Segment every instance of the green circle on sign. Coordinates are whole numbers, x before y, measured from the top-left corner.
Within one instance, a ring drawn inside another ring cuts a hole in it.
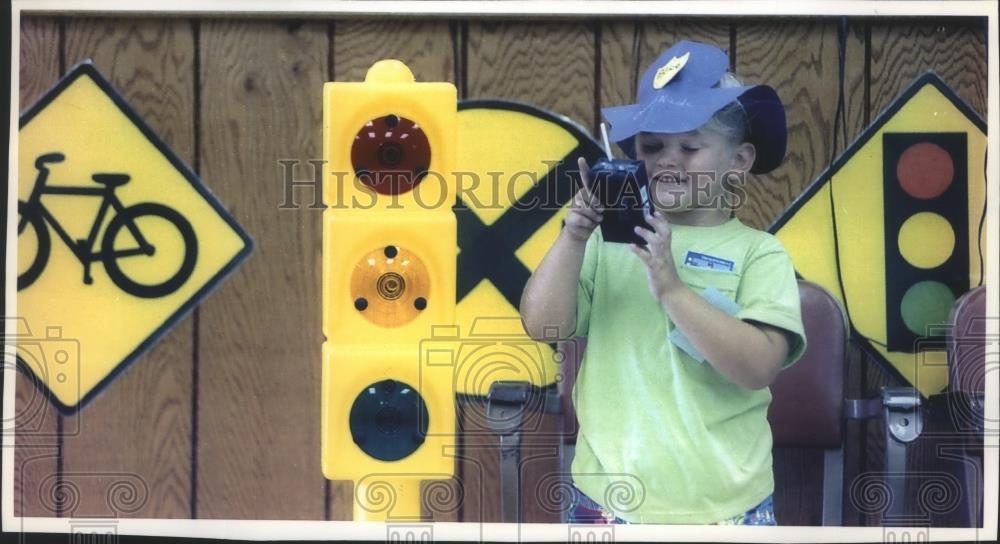
[[[901,304],[901,311],[902,317],[908,329],[918,336],[926,336],[929,325],[939,325],[945,323],[955,299],[954,294],[950,288],[944,284],[936,281],[922,281],[911,286],[904,294]]]

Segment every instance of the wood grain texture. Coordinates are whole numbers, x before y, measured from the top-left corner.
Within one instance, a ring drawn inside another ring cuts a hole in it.
[[[458,409],[459,440],[460,444],[456,478],[463,491],[463,498],[458,521],[465,522],[501,522],[500,440],[497,436],[487,432],[489,428],[485,415],[487,406],[486,399],[470,397],[460,399],[457,405]]]
[[[81,496],[77,511],[66,515],[95,516],[116,514],[120,517],[161,518],[186,518],[190,516],[191,478],[191,423],[192,325],[190,317],[184,319],[78,414],[66,418],[67,424],[79,427],[77,436],[66,436],[63,451],[64,485],[77,487]],[[163,141],[189,165],[194,159],[194,41],[190,22],[176,19],[80,19],[67,21],[65,56],[70,67],[88,58]],[[126,499],[113,495],[116,484],[136,494]]]
[[[930,23],[911,21],[874,21],[871,26],[870,53],[871,57],[870,108],[873,117],[886,108],[915,79],[928,70],[933,70],[964,100],[984,118],[986,114],[987,66],[984,29],[980,21],[967,19],[941,19]],[[885,430],[880,421],[867,424],[865,455],[867,472],[876,473],[884,470]],[[931,450],[929,441],[920,441],[910,445],[908,452],[908,470],[938,471],[937,453]],[[868,395],[877,395],[881,387],[889,385],[904,385],[882,368],[881,363],[870,359],[867,365],[865,383]],[[917,490],[926,482],[925,478],[908,479],[908,499],[910,508],[918,507]],[[867,524],[881,523],[881,514],[875,513],[868,517]]]
[[[817,175],[829,164],[833,147],[833,127],[838,95],[838,44],[836,24],[830,20],[797,20],[777,23],[741,24],[736,29],[736,73],[748,84],[765,83],[775,88],[785,105],[788,125],[788,147],[783,165],[769,174],[750,176],[745,186],[748,197],[745,206],[737,211],[737,215],[745,224],[761,229],[766,228]],[[863,63],[847,64],[845,88],[857,87],[863,83]],[[853,43],[855,50],[862,49],[861,44]]]
[[[595,49],[594,28],[582,22],[525,22],[473,21],[468,24],[467,90],[470,97],[485,98],[490,97],[524,101],[566,116],[585,127],[594,126]]]
[[[30,374],[19,370],[16,374],[16,390],[14,424],[15,431],[14,480],[14,515],[19,516],[32,516],[49,517],[58,515],[60,507],[42,487],[52,478],[57,478],[59,448],[61,439],[58,433],[61,416]],[[20,35],[19,76],[19,107],[22,112],[43,95],[59,78],[62,70],[60,64],[59,21],[55,18],[22,17]],[[4,368],[17,363],[4,357]],[[33,334],[44,337],[45,331],[33,331]],[[4,432],[8,429],[5,421]]]
[[[559,415],[536,412],[526,418],[528,425],[523,440],[521,467],[521,495],[523,518],[526,523],[562,523],[563,506],[558,499],[562,497],[554,483],[569,481],[560,462],[560,449],[562,445],[562,424]]]
[[[407,65],[413,73],[417,81],[444,81],[456,83],[455,56],[456,42],[452,39],[450,24],[442,21],[356,20],[335,21],[333,29],[333,79],[339,81],[363,81],[368,68],[376,61],[389,58],[398,59]]]
[[[321,94],[328,67],[327,24],[292,21],[231,20],[204,20],[200,22],[201,140],[202,178],[255,240],[254,254],[201,306],[199,350],[197,474],[197,518],[324,520],[325,482],[320,469],[320,350],[323,339],[320,324],[321,214],[310,209],[279,210],[283,192],[278,160],[321,158],[322,121]]]
[[[463,491],[459,522],[502,522],[501,500],[500,461],[501,450],[499,436],[490,432],[486,415],[487,403],[485,398],[462,397],[459,404],[459,425],[462,430],[460,455],[457,479]],[[531,397],[523,414],[520,454],[520,512],[524,523],[559,523],[561,514],[556,497],[559,491],[551,487],[557,482],[567,480],[562,472],[559,458],[562,439],[562,424],[560,416],[540,412],[542,396]]]
[[[582,22],[557,22],[535,23],[507,21],[469,21],[468,28],[467,56],[462,63],[466,68],[465,88],[469,97],[506,99],[527,102],[568,117],[586,128],[595,127],[595,25]],[[462,456],[458,469],[465,494],[460,521],[500,522],[499,438],[488,434],[462,436]],[[535,481],[560,471],[558,455],[552,455],[552,434],[558,431],[558,421],[528,427],[521,450],[523,474]],[[484,418],[485,402],[468,400],[460,402],[460,425],[466,428],[487,429]],[[522,515],[525,522],[553,520],[553,514],[544,510],[533,493],[522,493]]]
[[[656,19],[640,22],[613,21],[601,23],[600,96],[600,108],[635,103],[638,80],[649,66],[660,54],[680,40],[690,40],[713,44],[728,50],[730,46],[730,23],[726,21],[678,18]],[[598,126],[602,119],[597,119]]]
[[[345,20],[332,22],[331,73],[335,81],[363,81],[367,71],[375,61],[390,58],[398,59],[409,67],[417,81],[445,81],[457,84],[456,53],[458,46],[452,32],[452,23],[439,21],[359,20]],[[422,483],[423,497],[423,516],[432,521],[458,521],[459,502],[466,492],[460,487],[456,479],[448,481],[428,481]],[[353,515],[353,483],[345,481],[330,481],[329,520],[351,520]]]
[[[962,98],[985,119],[987,88],[986,69],[987,65],[984,29],[981,22],[964,19],[953,20],[940,19],[931,24],[908,21],[880,22],[871,24],[871,108],[873,115],[886,107],[915,79],[928,70],[933,70]]]
[[[824,450],[815,448],[774,448],[773,452],[775,488],[774,493],[774,503],[775,515],[778,525],[787,526],[822,526],[823,476]]]

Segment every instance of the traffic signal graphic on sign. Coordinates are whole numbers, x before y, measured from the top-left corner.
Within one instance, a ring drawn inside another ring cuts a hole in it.
[[[886,369],[927,396],[943,391],[948,381],[947,357],[934,336],[942,330],[952,305],[959,296],[982,283],[985,239],[986,182],[985,178],[986,126],[982,119],[934,74],[929,72],[912,83],[778,219],[770,229],[785,246],[800,276],[825,286],[846,308],[855,337]]]
[[[66,413],[79,409],[198,303],[248,256],[253,245],[249,236],[195,174],[164,144],[89,61],[73,69],[20,117],[18,171],[18,233],[17,315],[34,330],[59,329],[62,337],[79,343],[79,360],[53,361],[25,355],[21,360],[50,391],[57,406]]]
[[[914,352],[919,338],[927,338],[938,325],[944,323],[956,298],[969,289],[969,245],[967,164],[968,150],[965,133],[887,133],[883,133],[883,157],[885,201],[887,350],[899,352]]]
[[[435,365],[421,357],[421,340],[432,337],[435,327],[454,325],[457,239],[456,220],[452,208],[455,196],[454,171],[457,91],[450,83],[417,83],[407,66],[396,60],[382,60],[370,67],[364,82],[328,82],[324,89],[324,195],[328,207],[324,212],[323,257],[323,329],[321,465],[326,478],[355,481],[354,520],[421,519],[420,481],[454,476],[454,456],[446,454],[446,446],[454,445],[456,415],[451,366]]]

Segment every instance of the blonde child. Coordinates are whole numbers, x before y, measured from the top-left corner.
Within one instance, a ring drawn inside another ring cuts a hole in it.
[[[604,109],[612,137],[629,155],[645,163],[654,212],[644,214],[650,229],[636,228],[644,246],[603,242],[601,235],[602,210],[590,188],[586,161],[578,159],[584,184],[575,197],[561,233],[526,285],[519,308],[526,331],[535,338],[586,336],[588,346],[572,393],[580,426],[572,469],[574,498],[569,522],[773,524],[772,440],[766,414],[771,397],[768,387],[780,370],[798,360],[805,348],[796,278],[789,257],[773,235],[744,226],[733,214],[732,197],[742,175],[773,170],[783,159],[787,135],[784,109],[774,90],[766,86],[741,86],[727,70],[728,55],[714,46],[684,41],[664,52],[647,70],[639,84],[636,104]]]

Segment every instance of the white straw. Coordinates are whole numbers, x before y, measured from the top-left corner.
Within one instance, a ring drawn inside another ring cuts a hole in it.
[[[608,160],[612,160],[612,153],[610,148],[608,135],[607,132],[606,125],[603,121],[600,125],[604,147]]]

